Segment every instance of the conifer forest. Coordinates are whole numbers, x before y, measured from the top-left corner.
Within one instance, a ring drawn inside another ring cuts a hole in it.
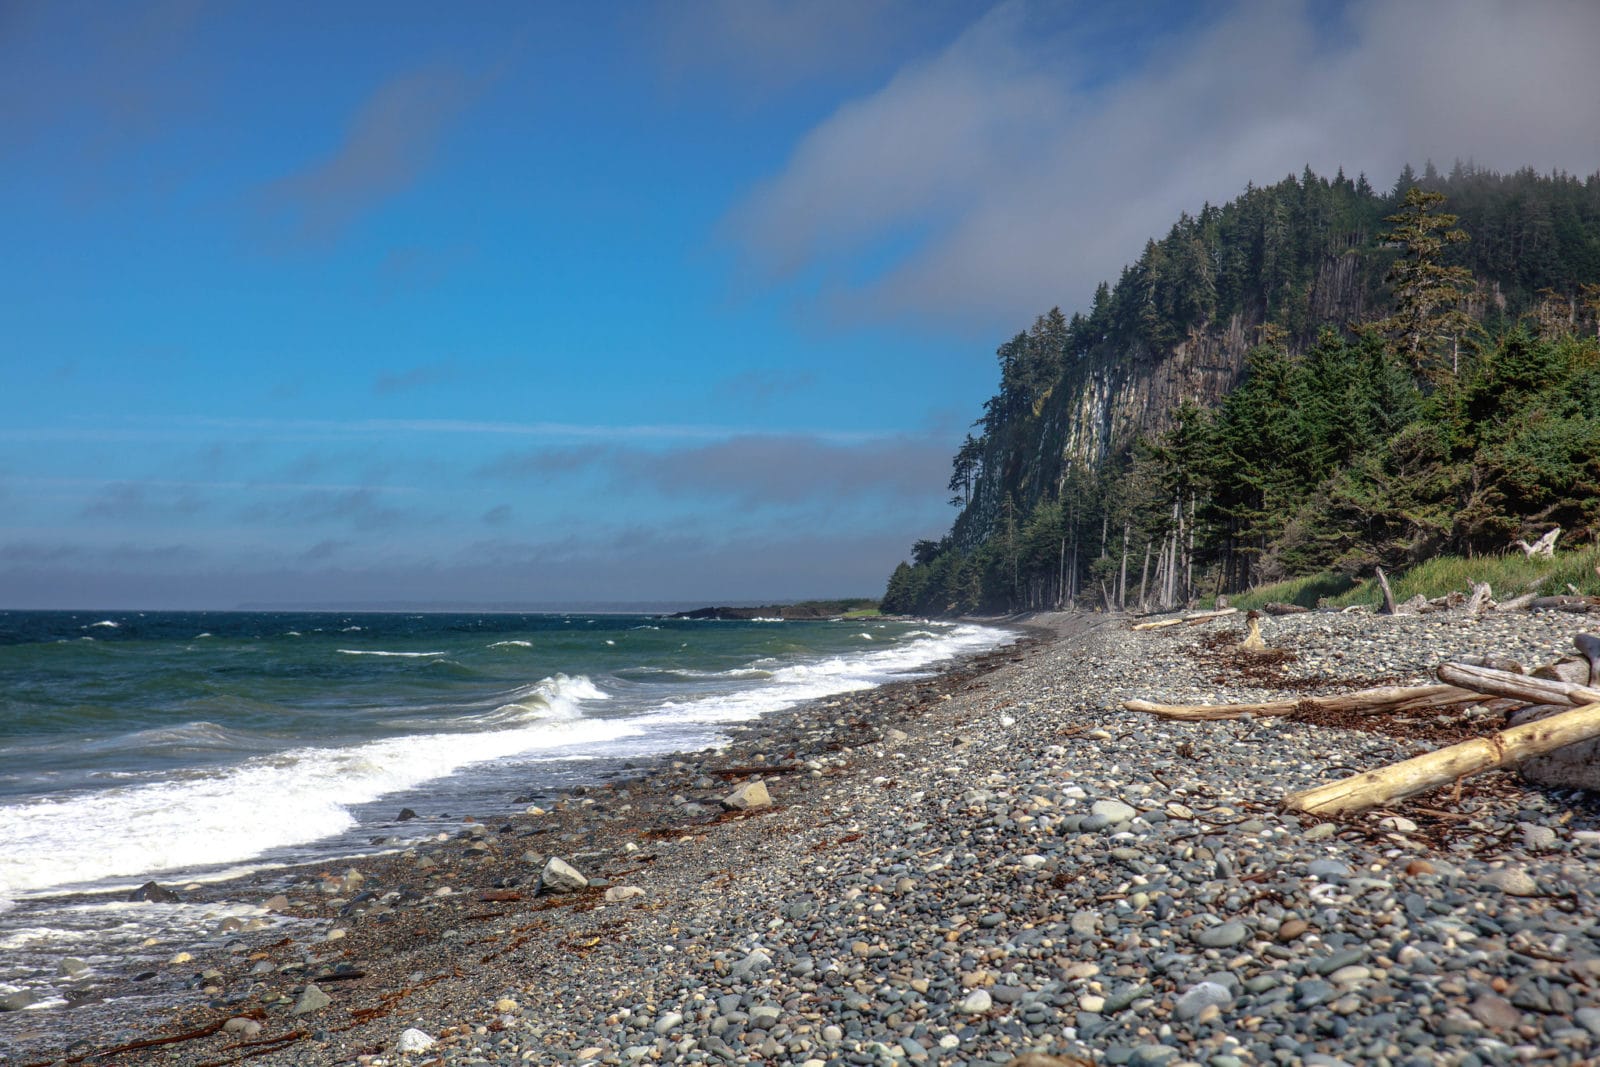
[[[888,580],[884,611],[930,615],[1060,608],[1168,609],[1285,578],[1332,571],[1352,576],[1407,567],[1441,554],[1494,555],[1560,526],[1563,548],[1600,540],[1600,175],[1496,173],[1458,164],[1446,175],[1428,165],[1420,175],[1408,167],[1387,192],[1364,179],[1303,173],[1180,218],[1077,315],[1051,309],[997,348],[999,385],[954,457],[949,488],[957,516],[945,537],[918,542]]]

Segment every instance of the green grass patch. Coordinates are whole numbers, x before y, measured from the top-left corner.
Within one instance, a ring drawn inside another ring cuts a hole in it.
[[[1227,598],[1230,604],[1243,610],[1259,609],[1269,602],[1293,604],[1314,609],[1320,599],[1341,597],[1351,592],[1358,584],[1353,578],[1332,572],[1325,572],[1261,586]]]
[[[1439,557],[1425,562],[1402,574],[1389,578],[1397,602],[1403,602],[1419,594],[1431,599],[1454,591],[1469,592],[1476,583],[1486,582],[1491,586],[1496,600],[1507,600],[1522,594],[1555,595],[1571,592],[1569,585],[1584,595],[1600,595],[1600,577],[1593,568],[1600,563],[1600,546],[1557,554],[1550,558],[1530,558],[1520,553],[1470,559],[1454,556]],[[1352,603],[1382,605],[1381,591],[1374,580],[1364,583],[1362,589],[1335,600],[1337,607]]]
[[[1429,600],[1453,592],[1469,593],[1476,583],[1488,582],[1496,600],[1503,601],[1528,592],[1543,596],[1570,593],[1574,587],[1581,595],[1600,595],[1600,545],[1556,554],[1551,558],[1529,558],[1521,553],[1471,558],[1445,555],[1425,562],[1405,572],[1388,576],[1397,603],[1421,594]],[[1376,608],[1382,606],[1382,592],[1373,575],[1353,579],[1330,572],[1266,585],[1229,597],[1229,603],[1243,610],[1258,609],[1269,602],[1291,603],[1314,609],[1321,597],[1336,609],[1358,604]]]

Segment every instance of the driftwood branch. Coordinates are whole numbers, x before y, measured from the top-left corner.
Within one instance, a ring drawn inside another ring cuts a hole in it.
[[[1383,610],[1384,614],[1393,615],[1398,614],[1400,609],[1397,605],[1391,588],[1382,567],[1376,567],[1375,571],[1377,580],[1380,586],[1384,601]]]
[[[1487,667],[1460,663],[1444,663],[1438,669],[1438,676],[1444,683],[1490,695],[1515,698],[1531,704],[1562,704],[1573,705],[1600,703],[1600,690],[1569,682],[1516,674]]]
[[[1528,759],[1600,736],[1600,702],[1595,702],[1483,738],[1474,739],[1395,764],[1291,795],[1284,801],[1287,809],[1325,815],[1349,814],[1367,810],[1396,799],[1411,796],[1483,771],[1514,766]]]
[[[1238,609],[1231,606],[1214,610],[1193,613],[1183,618],[1186,624],[1192,625],[1231,615],[1238,613]]]
[[[1238,613],[1238,608],[1227,607],[1215,610],[1193,613],[1182,617],[1162,619],[1135,624],[1130,628],[1135,631],[1144,631],[1186,624],[1195,625]]]
[[[1128,700],[1122,705],[1126,710],[1152,714],[1168,719],[1187,721],[1210,721],[1236,719],[1247,714],[1255,716],[1284,716],[1303,710],[1355,712],[1404,711],[1445,706],[1479,699],[1479,692],[1451,685],[1401,687],[1378,687],[1349,693],[1250,703],[1218,705],[1199,704],[1195,705],[1163,704],[1139,700]]]
[[[1542,557],[1552,559],[1556,542],[1562,533],[1561,526],[1557,526],[1547,532],[1531,545],[1524,540],[1518,539],[1512,542],[1513,546],[1520,547],[1528,558]]]

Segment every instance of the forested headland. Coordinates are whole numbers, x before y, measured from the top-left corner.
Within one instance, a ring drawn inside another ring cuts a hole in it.
[[[1169,607],[1294,576],[1404,568],[1442,554],[1494,555],[1559,525],[1564,548],[1600,541],[1600,176],[1501,174],[1458,164],[1444,175],[1429,165],[1420,176],[1407,167],[1387,193],[1357,180],[1304,173],[1181,218],[1112,284],[1100,284],[1087,311],[1067,317],[1054,308],[998,347],[1000,385],[955,456],[949,488],[958,514],[947,536],[917,543],[889,579],[883,611],[934,615],[1063,607]]]

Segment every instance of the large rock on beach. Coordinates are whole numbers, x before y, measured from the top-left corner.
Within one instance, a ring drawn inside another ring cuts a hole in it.
[[[743,785],[720,801],[721,805],[728,810],[746,810],[769,807],[773,804],[764,780],[757,780]]]
[[[434,1047],[437,1043],[435,1038],[423,1031],[416,1028],[408,1028],[402,1032],[397,1042],[397,1049],[401,1054],[426,1052]]]
[[[574,892],[588,887],[590,883],[587,877],[559,857],[552,856],[546,861],[539,878],[539,892],[562,893]]]
[[[332,998],[315,984],[311,983],[307,985],[291,1010],[292,1015],[301,1015],[313,1013],[329,1006],[332,1002]]]
[[[39,1001],[39,995],[30,991],[24,990],[0,995],[0,1012],[7,1012],[20,1011]]]
[[[149,881],[132,891],[127,899],[132,902],[145,902],[174,903],[181,902],[181,898],[176,892],[161,886],[154,881]]]

